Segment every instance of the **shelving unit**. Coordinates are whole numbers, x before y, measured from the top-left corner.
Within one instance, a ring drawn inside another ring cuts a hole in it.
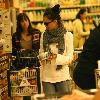
[[[24,8],[23,10],[24,12],[29,11],[33,11],[36,10],[34,11],[39,10],[45,10],[46,7],[34,7],[32,8]]]
[[[89,17],[90,16],[92,12],[92,16],[94,14],[95,16],[97,12],[98,14],[96,15],[99,15],[100,11],[100,4],[95,4],[89,5],[91,4],[87,5],[77,5],[65,6],[61,6],[61,10],[77,10],[81,8],[87,8],[89,13]],[[28,12],[35,12],[33,11],[37,12],[41,11],[40,12],[44,11],[46,7],[34,7],[32,8],[24,8],[23,11],[24,12],[28,13],[26,12],[30,13]],[[99,9],[99,11],[96,10]],[[93,7],[94,9],[92,9]],[[97,9],[95,9],[95,8],[96,8]],[[93,13],[94,12],[96,13]],[[66,20],[66,19],[65,18],[65,20]],[[36,22],[36,21],[35,20],[35,22]]]
[[[96,13],[88,13],[87,16],[100,16],[100,12]]]
[[[84,5],[73,5],[65,6],[61,6],[61,9],[72,9],[81,8],[86,7],[84,8],[91,7],[97,7],[95,6],[100,7],[100,4],[87,4],[89,5],[86,4]],[[43,10],[47,7],[33,7],[31,8],[23,8],[23,11],[28,11],[39,10]]]
[[[61,17],[66,28],[70,31],[72,31],[72,25],[71,24],[74,19],[75,19],[76,15],[78,12],[80,8],[86,8],[87,10],[87,15],[88,17],[92,17],[96,22],[96,24],[100,16],[100,4],[87,4],[89,5],[85,4],[83,5],[75,5],[65,6],[61,6]],[[34,7],[32,8],[24,8],[23,11],[24,12],[28,15],[31,21],[33,26],[40,29],[40,31],[42,26],[42,32],[44,27],[42,21],[43,23],[42,19],[43,21],[43,13],[46,7]]]
[[[9,69],[9,59],[10,55],[5,53],[1,53],[3,54],[0,54],[0,100],[8,100],[8,87],[7,74],[7,69]]]
[[[87,4],[89,5],[85,4],[83,5],[73,5],[67,6],[63,6],[60,8],[66,9],[70,9],[77,8],[81,8],[86,7],[84,8],[91,7],[96,7],[94,6],[100,7],[100,4]]]

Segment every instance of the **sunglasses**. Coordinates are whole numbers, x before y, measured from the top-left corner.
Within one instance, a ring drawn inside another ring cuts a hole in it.
[[[52,21],[48,22],[44,22],[44,25],[47,26],[48,26],[48,23],[49,25]]]

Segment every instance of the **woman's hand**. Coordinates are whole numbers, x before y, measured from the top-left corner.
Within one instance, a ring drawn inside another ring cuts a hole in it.
[[[51,53],[48,58],[48,60],[53,60],[57,58],[57,54],[55,54]]]

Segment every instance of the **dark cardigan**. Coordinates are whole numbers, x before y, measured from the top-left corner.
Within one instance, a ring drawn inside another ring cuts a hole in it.
[[[32,50],[39,52],[40,46],[40,42],[41,32],[39,30],[35,29],[32,35]],[[20,35],[15,32],[12,36],[12,53],[15,57],[16,56],[16,52],[20,50],[21,48],[20,41],[20,37],[17,35]]]
[[[75,82],[80,88],[85,89],[89,89],[96,88],[95,72],[95,69],[98,67],[97,62],[99,59],[100,61],[100,24],[97,28],[90,32],[90,36],[89,37],[85,43],[83,47],[83,50],[81,54],[80,55],[78,63],[75,68],[74,70],[73,77],[73,78]]]
[[[36,57],[37,61],[36,59],[36,63],[33,62],[33,60],[29,63],[31,64],[26,64],[29,62],[26,61],[23,66],[22,64],[21,66],[20,61],[20,54],[22,56],[23,53],[20,53],[21,47],[20,40],[20,36],[18,36],[19,34],[18,33],[14,33],[12,37],[12,55],[15,56],[16,56],[16,60],[12,62],[12,66],[13,65],[11,69],[14,70],[19,70],[27,66],[28,68],[28,65],[31,66],[34,64],[34,66],[35,66],[39,67],[40,65],[38,57],[37,57],[39,53],[40,46],[40,42],[41,32],[39,30],[35,29],[33,32],[32,37],[32,50],[26,50],[28,51],[32,54],[30,54],[33,58],[33,56]],[[29,57],[29,53],[25,52],[24,51],[24,57],[26,57],[27,53]]]

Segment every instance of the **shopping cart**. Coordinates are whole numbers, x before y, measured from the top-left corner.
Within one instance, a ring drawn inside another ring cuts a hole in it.
[[[11,57],[11,70],[18,70],[22,69],[26,67],[29,67],[30,68],[34,66],[39,67],[40,65],[38,57],[38,50],[37,52],[33,50],[25,49],[21,50],[18,51],[17,49],[16,54],[15,58],[14,55],[12,59]],[[14,58],[14,59],[13,60],[13,58]]]
[[[40,76],[40,69],[39,67],[35,67],[31,69],[30,68],[26,68],[16,71],[12,71],[8,70],[7,72],[8,82],[8,91],[9,91],[8,93],[9,97],[13,97],[11,98],[18,96],[31,96],[33,95],[41,92]]]
[[[69,69],[71,77],[73,78],[73,73],[74,69],[76,66],[78,62],[79,57],[82,51],[82,49],[76,49],[78,48],[74,49],[74,52],[73,57],[74,55],[72,63],[69,65]]]

